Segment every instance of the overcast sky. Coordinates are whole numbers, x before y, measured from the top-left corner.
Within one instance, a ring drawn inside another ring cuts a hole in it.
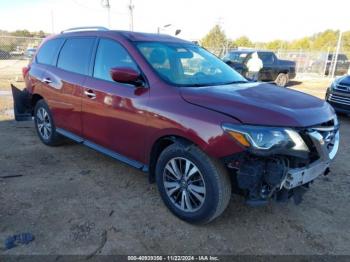
[[[216,24],[220,23],[229,38],[235,38],[244,35],[255,41],[267,41],[277,39],[290,40],[310,35],[328,29],[337,29],[350,30],[350,0],[291,0],[287,1],[275,0],[170,0],[133,0],[134,6],[134,31],[156,32],[158,26],[172,23],[173,27],[163,32],[170,33],[178,28],[183,30],[179,37],[191,40],[200,39]],[[66,28],[79,26],[94,25],[107,26],[107,11],[101,6],[101,0],[0,0],[0,29],[10,30],[25,29],[32,31],[42,30],[46,32],[52,32],[52,15],[54,32],[58,32]],[[129,30],[128,0],[110,0],[111,8],[111,29]]]

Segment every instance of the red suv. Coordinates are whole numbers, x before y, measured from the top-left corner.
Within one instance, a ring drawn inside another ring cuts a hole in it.
[[[295,201],[300,202],[302,193],[317,176],[328,173],[330,162],[337,153],[339,141],[338,121],[333,109],[327,102],[299,92],[264,83],[249,82],[239,74],[215,56],[193,43],[165,35],[106,30],[102,28],[66,30],[60,34],[48,37],[41,45],[30,64],[23,71],[27,89],[20,91],[13,86],[16,119],[21,120],[34,116],[36,130],[42,142],[51,146],[60,144],[66,137],[115,158],[147,173],[151,182],[156,181],[162,198],[167,207],[178,217],[192,223],[206,223],[219,216],[227,207],[233,191],[244,196],[249,205],[265,205],[271,197],[282,202],[293,196]]]

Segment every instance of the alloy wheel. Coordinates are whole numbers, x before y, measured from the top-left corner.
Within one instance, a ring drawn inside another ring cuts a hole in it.
[[[163,176],[163,181],[164,187],[168,197],[176,207],[185,212],[194,212],[201,208],[205,201],[206,193],[206,188],[204,180],[202,175],[198,167],[194,163],[189,160],[185,158],[180,157],[176,157],[169,160],[164,169]]]
[[[36,119],[37,117],[37,127],[40,134],[43,139],[48,140],[50,137],[52,133],[52,126],[49,114],[48,113],[45,108],[41,107],[37,110]]]

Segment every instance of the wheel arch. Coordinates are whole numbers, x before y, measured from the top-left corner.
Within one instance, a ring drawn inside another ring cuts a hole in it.
[[[155,170],[157,161],[161,153],[162,153],[164,149],[173,144],[176,143],[182,144],[185,148],[191,145],[196,145],[194,142],[184,137],[177,135],[166,135],[159,138],[153,143],[150,154],[149,161],[149,182],[154,184],[155,180]]]
[[[36,93],[32,95],[31,100],[32,114],[34,113],[34,109],[38,101],[44,99],[44,97],[39,94]]]
[[[291,70],[287,69],[281,69],[280,71],[279,69],[277,76],[282,73],[283,74],[289,74],[289,71]]]

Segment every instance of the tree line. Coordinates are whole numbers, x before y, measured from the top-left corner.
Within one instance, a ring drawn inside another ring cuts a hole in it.
[[[242,47],[261,49],[272,50],[276,51],[281,49],[288,50],[318,51],[333,52],[335,50],[339,36],[340,31],[330,29],[320,32],[308,37],[305,37],[291,41],[279,40],[279,39],[267,42],[252,42],[246,35],[233,40],[228,38],[223,29],[219,25],[215,25],[200,41],[200,44],[204,47],[210,50],[231,49]],[[341,47],[341,52],[346,53],[350,55],[350,31],[343,32]]]
[[[23,30],[18,30],[10,32],[9,31],[1,30],[0,31],[0,36],[7,36],[24,37],[36,37],[43,38],[50,34],[48,34],[41,30],[36,32],[31,32],[25,29]]]

